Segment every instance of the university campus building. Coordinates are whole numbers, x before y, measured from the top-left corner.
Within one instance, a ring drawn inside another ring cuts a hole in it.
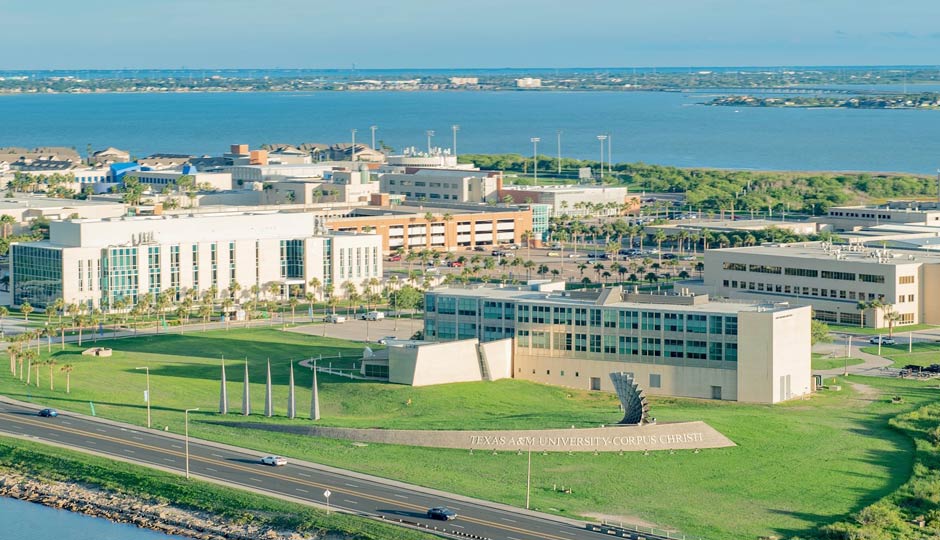
[[[337,295],[344,295],[343,286],[348,281],[360,287],[364,280],[383,277],[382,241],[379,235],[331,232],[325,229],[320,218],[308,213],[253,212],[233,213],[174,215],[55,221],[50,224],[50,240],[12,244],[10,253],[12,304],[17,305],[28,302],[35,307],[44,308],[60,297],[67,303],[80,303],[106,309],[122,297],[134,304],[141,295],[172,289],[179,295],[188,289],[202,293],[215,287],[222,292],[236,280],[241,286],[239,298],[247,298],[254,284],[267,291],[271,284],[279,284],[282,296],[295,284],[307,291],[309,281],[316,276],[324,287],[332,284]]]
[[[713,301],[707,295],[679,294],[642,294],[626,292],[619,287],[588,291],[550,290],[560,283],[534,286],[508,287],[486,286],[437,288],[426,293],[425,339],[441,341],[479,339],[482,343],[512,338],[512,377],[557,385],[593,390],[614,391],[609,373],[630,372],[649,394],[764,403],[776,403],[811,392],[810,308],[785,305]]]
[[[927,301],[940,293],[940,255],[922,250],[900,250],[869,247],[862,244],[836,245],[819,242],[809,242],[708,250],[705,255],[705,268],[701,291],[727,298],[764,302],[788,302],[792,305],[811,306],[817,320],[848,325],[882,328],[890,325],[885,313],[896,313],[895,326],[924,323],[940,325],[940,303]],[[879,303],[891,307],[859,309],[859,303]]]

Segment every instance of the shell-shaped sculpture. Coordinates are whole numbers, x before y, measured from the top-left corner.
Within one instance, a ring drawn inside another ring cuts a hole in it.
[[[621,372],[612,372],[610,377],[623,408],[624,412],[624,418],[618,423],[630,425],[641,425],[649,422],[649,404],[641,389],[631,373]]]

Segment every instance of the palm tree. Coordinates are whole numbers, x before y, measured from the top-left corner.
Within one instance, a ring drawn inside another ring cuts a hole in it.
[[[207,326],[208,322],[211,316],[213,311],[213,307],[211,303],[207,302],[201,303],[197,312],[198,316],[203,319],[203,330],[205,333]]]
[[[29,319],[29,315],[34,309],[29,302],[23,302],[20,308],[21,312],[24,316],[26,322],[28,323]]]
[[[50,370],[50,391],[54,391],[54,369],[57,363],[54,359],[49,359],[44,363],[49,366]]]
[[[526,279],[528,280],[530,277],[530,273],[532,269],[536,267],[536,263],[531,260],[527,260],[523,263],[523,267],[526,271]]]
[[[322,283],[317,277],[314,277],[309,280],[308,285],[309,287],[316,296],[314,297],[318,300],[321,293]]]
[[[0,306],[0,336],[4,335],[3,334],[3,322],[5,318],[9,315],[9,309],[5,306]]]
[[[70,375],[73,370],[73,364],[65,364],[59,369],[66,374],[66,393],[70,395]]]
[[[657,229],[653,236],[654,241],[657,243],[658,257],[661,264],[662,258],[662,245],[663,241],[665,241],[667,237],[665,233],[662,229]]]
[[[657,274],[653,272],[650,272],[646,274],[645,279],[651,284],[658,281],[658,278]]]
[[[894,304],[885,304],[883,307],[883,316],[884,320],[888,322],[889,337],[893,337],[893,329],[896,323],[901,320],[901,314],[894,310]]]
[[[299,299],[295,296],[291,296],[289,300],[289,304],[291,311],[291,323],[294,324],[295,320],[295,314],[296,308],[299,303]]]
[[[224,316],[226,331],[229,327],[229,323],[233,313],[234,301],[231,297],[225,297],[221,302],[221,308],[223,312]]]

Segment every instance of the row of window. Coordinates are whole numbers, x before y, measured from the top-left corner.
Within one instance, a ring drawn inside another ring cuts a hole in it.
[[[761,292],[787,294],[847,300],[868,301],[877,299],[884,302],[885,296],[881,294],[832,289],[813,287],[784,285],[780,284],[769,284],[732,280],[722,280],[722,285],[728,288]],[[915,294],[899,295],[899,302],[915,302]]]
[[[551,332],[543,330],[525,329],[517,329],[516,334],[517,347],[535,350],[548,350],[602,354],[607,356],[688,359],[737,362],[737,344],[699,340],[664,339],[657,337],[645,337],[609,335],[563,332]],[[440,325],[438,332],[443,331],[444,325]]]
[[[852,281],[860,281],[870,283],[885,283],[885,276],[870,274],[858,274],[846,272],[800,268],[794,268],[757,264],[749,264],[730,262],[723,262],[723,270],[783,275],[837,280]],[[914,276],[903,276],[899,279],[899,283],[914,283]]]

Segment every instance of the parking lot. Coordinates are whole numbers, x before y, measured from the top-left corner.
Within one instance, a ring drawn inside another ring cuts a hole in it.
[[[396,319],[391,316],[378,321],[363,321],[350,318],[344,323],[337,324],[333,323],[304,325],[291,329],[291,331],[315,335],[324,335],[341,339],[376,343],[378,339],[389,336],[394,336],[400,339],[408,339],[416,332],[423,329],[423,319]],[[337,310],[337,314],[345,314],[343,310]]]

